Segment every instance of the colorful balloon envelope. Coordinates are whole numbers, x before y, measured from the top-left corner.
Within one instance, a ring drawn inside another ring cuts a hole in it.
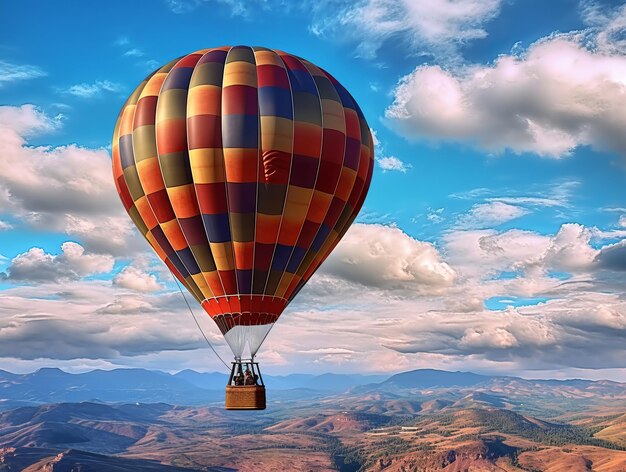
[[[146,78],[126,101],[115,127],[112,146],[113,175],[121,200],[130,217],[157,254],[217,324],[237,359],[254,357],[273,324],[345,234],[363,204],[372,176],[374,152],[370,130],[359,106],[343,86],[328,73],[304,59],[289,54],[260,47],[235,46],[201,50],[172,61]]]

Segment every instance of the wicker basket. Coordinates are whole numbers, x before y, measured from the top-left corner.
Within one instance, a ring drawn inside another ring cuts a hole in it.
[[[228,410],[264,410],[266,407],[266,400],[265,387],[256,385],[246,386],[238,386],[226,385],[225,408]]]

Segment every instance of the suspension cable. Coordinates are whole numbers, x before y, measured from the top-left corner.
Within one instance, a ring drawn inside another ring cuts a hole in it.
[[[172,272],[172,276],[179,290],[182,295],[187,306],[195,322],[195,323],[205,340],[208,345],[214,353],[226,368],[229,372],[231,368],[222,358],[211,343],[205,334],[198,321],[194,313],[178,280]]]

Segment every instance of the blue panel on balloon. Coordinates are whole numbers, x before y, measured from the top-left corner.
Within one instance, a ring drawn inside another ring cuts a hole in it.
[[[308,251],[304,248],[300,248],[302,247],[295,246],[287,267],[288,272],[292,273],[296,273],[297,270],[305,256]]]
[[[179,257],[181,261],[192,275],[201,272],[189,247],[183,249],[176,252]]]
[[[293,115],[292,106],[292,99],[290,91],[280,87],[262,87],[258,89],[259,109],[261,116],[275,116],[292,119]]]
[[[274,255],[271,266],[273,270],[282,271],[286,268],[289,258],[292,252],[293,248],[292,246],[286,246],[281,244],[277,244],[275,250]]]
[[[122,167],[124,169],[132,165],[135,165],[134,159],[133,148],[133,138],[132,134],[126,134],[128,135],[121,136],[119,140],[119,149]]]
[[[194,69],[190,67],[180,67],[170,71],[165,80],[162,87],[162,91],[166,90],[175,89],[187,89],[189,85],[192,74]]]
[[[228,148],[258,148],[258,115],[252,115],[238,114],[236,115],[226,115],[222,116],[222,129],[223,147]]]
[[[324,224],[322,224],[318,231],[318,232],[310,248],[314,251],[319,251],[321,248],[324,242],[328,236],[331,230],[332,229]]]
[[[209,214],[202,214],[202,217],[209,240],[211,242],[219,243],[231,241],[231,237],[228,214],[224,213],[225,214],[217,214],[213,215]]]

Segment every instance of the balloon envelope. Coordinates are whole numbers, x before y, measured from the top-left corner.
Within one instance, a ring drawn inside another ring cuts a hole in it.
[[[201,50],[170,62],[146,78],[129,97],[119,116],[114,133],[112,147],[113,172],[118,192],[130,217],[158,255],[218,325],[236,357],[254,356],[274,322],[343,236],[361,208],[371,181],[374,155],[372,138],[366,120],[352,96],[329,74],[308,61],[286,53],[258,47],[235,46]]]

